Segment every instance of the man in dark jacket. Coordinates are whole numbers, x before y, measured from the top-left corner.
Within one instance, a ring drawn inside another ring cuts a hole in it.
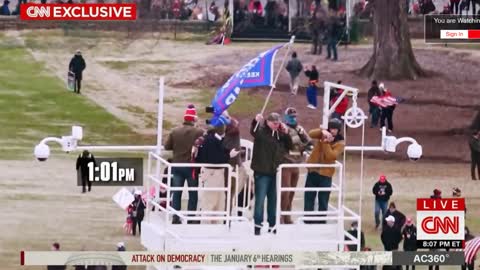
[[[377,105],[371,102],[371,99],[375,96],[380,96],[381,94],[376,80],[375,79],[372,83],[371,87],[368,92],[367,98],[369,105],[369,111],[371,118],[371,126],[369,127],[373,128],[377,126],[379,122],[380,112],[380,107]]]
[[[296,51],[292,53],[292,58],[287,64],[286,69],[288,72],[290,76],[290,85],[291,95],[297,95],[299,83],[299,76],[303,69],[303,67],[302,63],[298,60]]]
[[[402,233],[403,241],[403,250],[406,251],[416,251],[417,249],[417,229],[413,223],[412,218],[407,218],[405,228],[404,226]],[[410,265],[406,265],[406,270],[409,270]],[[412,270],[415,270],[415,265],[412,265]]]
[[[348,233],[357,238],[358,236],[358,223],[357,221],[353,221],[351,225],[351,229],[347,231]],[[365,247],[365,239],[363,231],[360,234],[360,251],[363,251]],[[357,245],[349,245],[347,246],[349,251],[357,251]],[[349,238],[345,236],[345,240],[349,240]]]
[[[76,54],[74,56],[71,60],[69,66],[69,70],[73,72],[75,75],[75,84],[74,91],[78,94],[80,94],[81,85],[82,75],[83,72],[86,67],[86,64],[84,58],[83,58],[80,50],[77,50]]]
[[[338,60],[337,49],[337,43],[339,42],[341,35],[341,29],[340,20],[336,12],[332,11],[327,22],[327,55],[326,59],[333,59],[331,60],[336,61]]]
[[[133,216],[132,233],[135,237],[136,233],[136,228],[138,224],[139,232],[140,236],[141,234],[141,223],[143,220],[146,206],[142,198],[142,193],[140,190],[136,190],[138,191],[135,191],[135,199],[133,203],[132,202],[133,207],[133,211],[132,216]]]
[[[327,16],[326,12],[321,6],[317,6],[312,17],[311,16],[310,29],[312,37],[312,54],[317,55],[315,54],[321,55],[322,53],[322,45],[324,42],[325,33],[326,29],[326,20]]]
[[[235,149],[228,150],[223,143],[223,139],[225,135],[225,125],[216,127],[210,127],[205,136],[202,143],[198,148],[196,159],[196,162],[200,163],[215,164],[224,164],[228,163],[230,158],[237,156],[240,152]],[[225,187],[225,167],[202,167],[200,173],[199,178],[200,186],[207,188],[221,188]],[[201,201],[200,210],[209,212],[214,211],[225,211],[225,192],[213,191],[206,191],[201,193]],[[213,224],[219,223],[217,221],[210,222]]]
[[[97,165],[94,157],[88,150],[84,150],[82,154],[78,156],[76,163],[77,176],[81,179],[82,187],[82,193],[86,193],[86,187],[88,184],[88,192],[90,192],[92,183],[90,180],[94,181],[92,180],[94,179],[89,179],[89,170],[88,163],[93,162],[95,168]]]
[[[395,218],[395,222],[394,226],[399,230],[401,230],[406,221],[406,216],[401,212],[396,209],[396,206],[394,202],[389,203],[389,207],[385,214],[385,216],[392,216]],[[382,228],[385,228],[386,226],[386,221],[384,221]]]
[[[379,214],[382,213],[381,219],[383,220],[386,216],[385,214],[387,210],[388,202],[393,193],[392,185],[388,182],[386,177],[383,175],[381,175],[378,182],[376,182],[372,189],[372,192],[375,196],[375,208],[374,212],[376,229],[378,229],[380,222]]]
[[[399,245],[402,239],[402,235],[400,230],[394,226],[395,222],[395,218],[393,216],[389,216],[385,219],[388,225],[386,227],[381,234],[381,240],[385,251],[397,251],[399,247]],[[392,269],[400,270],[402,266],[384,266],[383,269]]]
[[[192,162],[192,148],[196,140],[203,135],[204,131],[196,126],[197,118],[195,107],[191,104],[190,104],[185,112],[183,125],[172,130],[168,136],[165,145],[165,150],[171,150],[173,153],[172,163],[188,163]],[[171,187],[183,187],[186,181],[189,187],[198,187],[198,181],[193,176],[193,168],[189,167],[173,167],[172,172],[173,176],[171,180]],[[188,203],[188,211],[197,211],[198,195],[198,191],[188,191],[189,196]],[[173,198],[172,203],[172,207],[177,210],[181,210],[181,205],[182,191],[172,191]],[[175,215],[173,218],[173,224],[180,224],[181,222],[179,217]]]
[[[478,131],[475,131],[470,139],[469,144],[470,149],[471,153],[471,176],[472,180],[477,180],[476,173],[476,168],[478,171],[478,175],[480,178],[480,131],[476,130]]]
[[[276,204],[277,199],[276,182],[276,175],[277,169],[282,162],[285,153],[291,149],[292,143],[291,139],[288,134],[288,130],[281,121],[280,115],[276,113],[271,113],[265,121],[262,115],[258,114],[252,122],[250,132],[254,139],[254,144],[251,165],[252,170],[254,171],[255,185],[255,195],[254,218],[255,226],[254,231],[255,235],[260,235],[264,216],[264,209],[265,197],[267,200],[267,212],[269,227],[269,232],[276,233],[275,227],[276,223]]]

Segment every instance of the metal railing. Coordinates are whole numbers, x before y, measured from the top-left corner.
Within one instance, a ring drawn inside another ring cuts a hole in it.
[[[315,222],[322,221],[337,221],[337,237],[336,242],[338,245],[338,250],[343,252],[343,245],[357,245],[357,251],[360,251],[360,232],[357,238],[353,236],[345,230],[345,220],[357,221],[359,224],[361,217],[343,205],[344,187],[343,165],[340,162],[336,161],[332,164],[281,164],[277,170],[277,207],[276,224],[279,229],[278,233],[281,233],[281,224],[279,227],[281,216],[287,216],[285,215],[299,216],[293,225],[306,221],[311,221]],[[329,205],[327,211],[285,211],[281,209],[281,196],[283,192],[290,192],[288,191],[301,192],[319,192],[323,191],[338,192],[337,203],[336,207],[330,204]],[[334,182],[334,178],[332,178],[332,183],[331,187],[316,188],[312,187],[282,187],[282,177],[284,169],[289,169],[287,168],[306,169],[333,168],[336,169],[336,179],[338,184]],[[344,241],[345,237],[350,240]]]

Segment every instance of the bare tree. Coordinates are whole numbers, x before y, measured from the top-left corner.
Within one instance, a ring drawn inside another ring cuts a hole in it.
[[[374,46],[373,50],[373,54],[368,62],[357,72],[362,76],[379,79],[415,79],[419,77],[427,75],[417,62],[412,49],[406,11],[406,1],[398,0],[372,0],[368,2],[373,11]]]

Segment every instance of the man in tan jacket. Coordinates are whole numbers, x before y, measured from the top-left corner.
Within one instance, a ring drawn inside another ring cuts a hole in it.
[[[344,139],[340,132],[342,125],[338,119],[331,119],[326,130],[318,129],[314,129],[309,132],[310,139],[316,140],[314,148],[307,161],[307,163],[318,164],[334,164],[339,156],[343,153],[345,145]],[[330,188],[332,185],[332,177],[335,172],[335,167],[324,167],[320,168],[312,168],[308,170],[305,188]],[[306,191],[304,198],[304,211],[314,211],[315,201],[318,195],[318,211],[327,211],[330,194],[330,191]],[[326,221],[307,221],[304,223],[326,223]],[[322,217],[326,215],[318,215]]]

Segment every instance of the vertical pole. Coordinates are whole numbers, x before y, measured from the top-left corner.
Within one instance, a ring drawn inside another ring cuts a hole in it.
[[[292,9],[293,5],[293,0],[288,1],[289,4],[288,5],[288,30],[290,34],[292,30],[292,19],[293,7]]]
[[[233,1],[235,0],[229,0],[229,12],[232,30],[231,34],[233,33],[234,25],[235,21],[234,23],[234,5]]]
[[[164,93],[164,78],[162,75],[159,80],[159,89],[158,106],[157,127],[157,146],[156,155],[160,155],[162,145],[163,127],[163,113]]]
[[[329,82],[324,82],[324,99],[323,110],[322,123],[321,128],[326,129],[328,128],[329,110],[330,92],[330,86]]]

